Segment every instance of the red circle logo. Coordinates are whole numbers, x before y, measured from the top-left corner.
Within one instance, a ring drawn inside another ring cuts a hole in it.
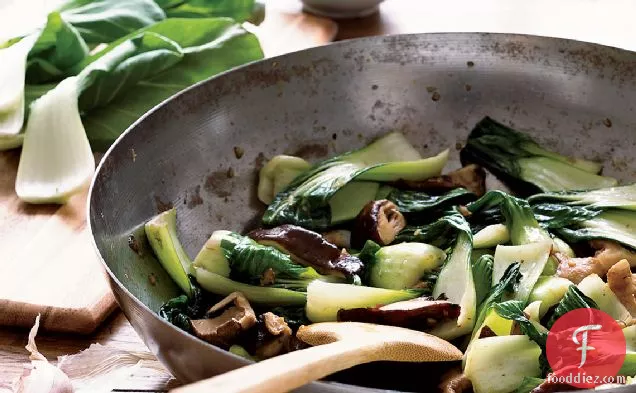
[[[558,379],[554,382],[564,383],[581,388],[592,388],[599,385],[617,382],[616,377],[623,364],[626,353],[626,341],[621,327],[611,316],[597,309],[582,308],[571,311],[565,314],[556,321],[548,333],[546,348],[547,359],[554,372],[549,378]]]

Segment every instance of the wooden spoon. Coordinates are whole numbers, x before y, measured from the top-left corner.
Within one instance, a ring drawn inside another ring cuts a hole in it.
[[[295,351],[225,373],[215,377],[175,389],[173,393],[201,393],[205,392],[244,393],[252,392],[265,393],[277,393],[289,391],[331,374],[357,365],[374,361],[427,362],[450,361],[462,360],[462,352],[450,343],[432,335],[404,328],[353,322],[324,322],[300,327],[296,337],[313,346],[306,349]]]

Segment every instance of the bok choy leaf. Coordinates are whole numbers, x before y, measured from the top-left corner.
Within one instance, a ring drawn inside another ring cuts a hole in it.
[[[473,162],[484,166],[503,179],[534,186],[542,191],[583,190],[611,187],[617,185],[617,179],[598,175],[602,167],[597,163],[586,160],[567,157],[543,148],[528,136],[498,122],[489,117],[485,117],[473,129],[461,154],[462,163]]]
[[[15,186],[16,193],[21,200],[32,203],[64,203],[89,182],[95,169],[95,161],[81,120],[77,102],[79,85],[79,77],[71,77],[66,79],[31,105],[31,112],[27,123],[21,156],[18,168]]]
[[[404,178],[418,178],[423,179],[440,174],[448,158],[448,149],[432,158],[422,159],[401,133],[390,133],[363,148],[323,161],[298,177],[282,192],[277,195],[264,214],[263,223],[272,226],[286,224],[293,224],[315,230],[328,228],[332,223],[332,209],[329,203],[336,193],[353,180],[388,181]]]
[[[433,297],[438,298],[443,295],[446,299],[452,303],[460,305],[461,310],[457,321],[446,322],[436,328],[430,333],[446,339],[452,339],[471,332],[475,323],[476,315],[476,292],[471,261],[472,243],[472,235],[469,225],[458,212],[451,216],[447,216],[440,219],[453,227],[457,234],[454,246],[449,256],[441,269],[433,290]]]
[[[628,210],[636,210],[636,183],[629,185],[605,188],[589,191],[568,191],[536,194],[527,199],[533,205],[538,204],[549,203],[580,206],[584,206],[592,208],[602,208],[600,209],[612,208]]]
[[[72,0],[67,2],[58,10],[65,21],[75,28],[87,44],[110,43],[121,37],[165,19],[166,14],[157,3],[151,0]]]
[[[25,115],[25,99],[24,94],[26,63],[27,56],[38,37],[37,35],[31,35],[24,38],[11,46],[0,49],[0,66],[3,76],[0,80],[0,150],[8,149],[20,146],[22,142],[22,136],[17,136],[22,129]]]

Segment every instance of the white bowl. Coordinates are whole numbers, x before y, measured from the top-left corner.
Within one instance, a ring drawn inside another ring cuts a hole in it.
[[[378,5],[384,0],[302,0],[304,5],[304,9],[308,12],[327,17],[336,19],[343,18],[356,18],[368,16],[378,11]]]

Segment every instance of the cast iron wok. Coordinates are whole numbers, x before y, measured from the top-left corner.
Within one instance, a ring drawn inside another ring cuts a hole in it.
[[[141,338],[166,367],[182,382],[191,382],[245,365],[245,360],[206,343],[165,322],[155,313],[163,302],[179,293],[176,287],[148,250],[142,236],[133,235],[142,223],[169,206],[176,206],[180,235],[187,252],[193,257],[215,229],[241,230],[255,226],[264,206],[256,199],[257,172],[264,161],[277,154],[288,153],[315,160],[365,145],[373,138],[392,130],[401,130],[426,157],[451,146],[454,153],[447,169],[459,168],[458,151],[472,126],[486,114],[525,131],[559,152],[604,161],[604,173],[627,181],[636,178],[633,150],[636,145],[636,53],[576,41],[519,35],[463,33],[372,37],[353,40],[267,59],[232,70],[181,92],[147,113],[121,136],[103,158],[91,187],[89,206],[89,223],[95,244],[121,308]],[[360,386],[322,381],[302,388],[306,392],[360,392]],[[395,389],[404,387],[388,369],[379,382],[364,378],[340,380]],[[433,365],[414,365],[412,380],[437,379],[438,371]]]

